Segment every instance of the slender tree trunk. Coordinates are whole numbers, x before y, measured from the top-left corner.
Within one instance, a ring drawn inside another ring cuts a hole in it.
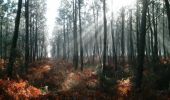
[[[130,62],[132,62],[134,57],[134,51],[133,43],[133,39],[132,35],[133,37],[133,32],[132,19],[132,10],[130,10],[130,39],[129,37],[130,41]]]
[[[69,58],[69,48],[70,50],[69,45],[69,41],[70,43],[69,36],[69,21],[67,21],[67,30],[66,34],[67,40],[67,56],[66,54],[67,58],[68,61]]]
[[[139,44],[138,59],[138,63],[135,82],[135,87],[141,89],[143,74],[144,57],[145,55],[145,43],[146,29],[146,15],[148,7],[147,0],[142,0],[143,7],[142,10],[142,17],[141,22],[140,33]]]
[[[137,43],[136,48],[137,46],[137,52],[139,48],[138,45],[139,47],[139,11],[140,13],[139,8],[139,0],[137,0],[137,4],[136,7],[137,5],[136,9],[137,7],[136,16],[136,39]]]
[[[168,18],[168,22],[169,34],[170,36],[170,5],[168,0],[164,0],[166,9],[167,16]]]
[[[97,46],[96,50],[97,48],[97,53],[99,57],[99,59],[101,59],[100,55],[99,50],[98,37],[98,31],[99,30],[96,30],[96,48]],[[96,25],[96,29],[99,29],[98,28],[98,14],[99,12],[97,8],[97,18],[96,23],[97,23]]]
[[[113,57],[113,61],[115,65],[114,68],[115,66],[115,71],[117,71],[117,55],[115,43],[114,33],[113,24],[113,12],[112,14],[111,27],[112,41],[112,49]]]
[[[106,64],[106,57],[107,51],[106,53],[107,46],[106,41],[107,43],[107,25],[106,12],[106,0],[104,0],[103,3],[103,13],[104,17],[103,15],[104,25],[104,37],[103,46],[104,44],[103,49],[103,72],[105,72]]]
[[[34,61],[38,59],[38,15],[36,15],[36,24],[35,22],[36,26],[35,25],[36,29],[35,32],[36,30],[35,35],[35,52]]]
[[[95,11],[95,7],[93,5],[93,16],[94,22],[95,34],[95,39],[94,44],[93,48],[94,46],[93,51],[93,58],[92,56],[93,60],[92,59],[93,64],[94,64],[96,53],[96,37],[97,39],[96,34],[96,29],[97,31],[96,26],[96,22]]]
[[[147,60],[149,61],[148,57],[149,58],[150,58],[151,48],[150,35],[148,32],[147,37],[147,41],[146,39],[147,43],[147,49],[148,47],[147,52]]]
[[[33,18],[33,27],[32,40],[32,61],[35,61],[35,33],[36,35],[35,30],[35,15]]]
[[[1,38],[0,43],[0,47],[1,51],[0,49],[1,56],[1,59],[3,59],[3,50],[2,52],[3,48],[3,30],[2,29],[3,25],[2,27],[3,23],[3,16],[1,16],[1,29],[0,40]]]
[[[29,0],[25,0],[25,11],[26,25],[26,32],[25,39],[26,37],[25,46],[25,70],[23,70],[27,72],[27,69],[29,61]]]
[[[83,65],[84,67],[83,62],[83,46],[82,37],[82,33],[81,20],[81,0],[79,0],[79,23],[80,37],[80,58],[81,66],[81,70],[83,70]]]
[[[64,23],[63,30],[64,39],[63,46],[63,58],[65,61],[66,57],[66,33],[65,29],[66,31],[65,24],[65,20],[64,18],[64,22],[63,25]]]
[[[166,58],[166,54],[165,45],[165,18],[164,14],[165,16],[165,11],[163,9],[163,50],[164,58]]]
[[[125,42],[124,38],[125,40],[124,35],[124,31],[125,17],[125,10],[126,9],[122,8],[122,14],[121,12],[122,22],[122,28],[121,32],[122,30],[121,37],[121,56],[123,64],[125,61],[125,47],[124,40]]]
[[[73,19],[74,27],[74,52],[73,63],[76,71],[78,67],[78,48],[77,35],[77,6],[76,2],[77,4],[76,0],[73,2],[74,8],[73,6],[73,11],[74,11],[73,15],[74,21]]]
[[[154,57],[153,59],[154,51],[154,43],[153,36],[154,32],[152,28],[152,24],[151,26],[152,22],[151,24],[151,18],[149,8],[148,10],[148,19],[150,27],[149,26],[150,30],[150,32],[151,36],[150,34],[151,41],[150,39],[151,43],[150,41],[151,45],[150,43],[151,49],[151,58],[153,61]]]
[[[157,17],[155,20],[155,3],[153,2],[152,8],[153,18],[152,19],[154,31],[154,48],[153,52],[154,50],[153,54],[154,52],[153,57],[153,62],[157,62],[158,60],[158,46],[157,33]]]
[[[57,41],[57,58],[60,58],[60,36],[58,36]]]
[[[22,2],[22,0],[18,0],[18,8],[16,17],[15,22],[14,35],[12,41],[12,45],[10,55],[9,62],[7,66],[7,73],[8,77],[11,77],[12,79],[13,75],[13,70],[14,64],[16,57],[16,53],[17,43],[19,31],[20,18],[21,14]]]
[[[8,38],[8,34],[9,34],[9,24],[8,24],[8,18],[7,18],[7,21],[6,21],[6,33],[5,33],[5,39],[7,39]],[[5,52],[5,55],[4,56],[6,61],[7,60],[7,52],[8,50],[7,50],[7,40],[5,40],[4,52]],[[8,17],[8,16],[7,16]]]

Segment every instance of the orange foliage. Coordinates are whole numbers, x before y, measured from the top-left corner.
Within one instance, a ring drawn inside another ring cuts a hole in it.
[[[42,94],[41,90],[38,89],[30,85],[29,85],[27,81],[19,80],[21,81],[17,82],[13,80],[9,81],[10,80],[0,80],[0,91],[1,89],[0,95],[2,95],[6,94],[6,97],[8,97],[12,98],[16,100],[21,99],[26,99],[39,97],[41,94],[42,96]]]
[[[127,79],[118,81],[116,85],[110,86],[110,87],[114,89],[110,91],[113,95],[107,94],[107,93],[100,90],[100,83],[99,77],[94,69],[95,68],[86,68],[82,71],[79,70],[75,71],[72,64],[67,62],[63,60],[48,60],[50,61],[46,61],[37,63],[36,62],[29,67],[29,70],[27,76],[28,81],[33,82],[37,85],[44,87],[44,86],[48,86],[49,88],[48,94],[44,95],[42,95],[41,91],[38,89],[28,85],[28,83],[23,81],[17,82],[13,82],[15,83],[14,87],[11,87],[8,89],[15,88],[13,89],[9,91],[15,91],[18,97],[26,97],[24,98],[32,97],[36,97],[41,96],[42,100],[60,100],[65,99],[69,100],[71,99],[75,99],[79,100],[84,99],[92,100],[97,99],[106,100],[104,99],[113,100],[128,100],[130,99],[125,99],[130,97],[132,93],[132,84],[129,78]],[[144,75],[146,75],[149,73],[148,70],[144,70]],[[128,68],[126,69],[129,70],[128,67],[131,65],[126,64],[124,68]],[[0,80],[0,85],[4,84],[4,80]],[[15,87],[16,88],[20,90],[20,92],[16,92]],[[0,100],[1,98],[1,93],[0,95]],[[23,90],[22,86],[23,87],[25,88]],[[113,93],[117,92],[116,93],[116,94]],[[21,95],[18,94],[20,93]]]
[[[118,94],[122,96],[126,96],[129,95],[130,92],[132,88],[132,85],[129,78],[128,79],[119,81],[117,86],[117,90]]]
[[[6,64],[4,59],[0,59],[0,69],[4,69],[5,64]]]

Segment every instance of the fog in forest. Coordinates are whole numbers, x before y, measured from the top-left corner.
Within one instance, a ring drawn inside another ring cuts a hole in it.
[[[73,100],[154,100],[170,100],[170,40],[170,0],[0,0],[0,100]]]

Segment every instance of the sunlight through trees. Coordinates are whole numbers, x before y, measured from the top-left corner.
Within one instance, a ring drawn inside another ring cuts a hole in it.
[[[78,100],[85,99],[90,99],[115,100],[119,99],[124,100],[168,100],[170,97],[170,49],[169,45],[170,31],[170,7],[169,0],[0,0],[0,99],[5,100],[20,100],[37,99],[35,100],[48,99],[53,100],[74,99]]]

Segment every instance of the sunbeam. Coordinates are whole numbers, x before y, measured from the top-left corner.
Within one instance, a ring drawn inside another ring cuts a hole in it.
[[[0,0],[0,100],[66,100],[106,100],[139,100],[137,99],[146,100],[170,100],[170,38],[170,0]]]

